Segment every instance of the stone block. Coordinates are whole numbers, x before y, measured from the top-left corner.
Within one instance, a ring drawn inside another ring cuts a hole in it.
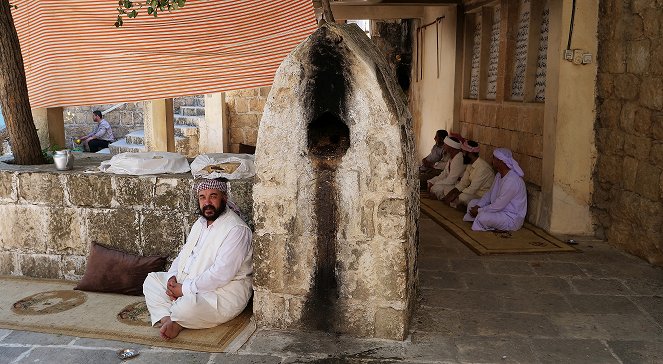
[[[85,273],[87,259],[85,255],[62,255],[62,270],[64,279],[69,280],[77,281],[81,279]]]
[[[645,77],[641,83],[640,98],[642,105],[654,110],[659,110],[663,109],[663,78],[659,77]]]
[[[601,67],[602,71],[607,73],[620,74],[624,73],[626,70],[626,46],[624,41],[619,39],[609,39],[602,42],[602,46],[598,48],[598,56],[597,58],[602,60]]]
[[[597,77],[597,87],[598,97],[601,99],[606,99],[611,97],[614,91],[614,77],[612,74],[604,73],[599,73]]]
[[[650,200],[657,201],[660,195],[660,187],[661,169],[648,163],[640,163],[638,167],[637,176],[637,182],[634,191],[635,192]]]
[[[626,136],[624,143],[624,151],[626,155],[634,157],[640,160],[645,160],[649,159],[650,152],[652,143],[650,138],[646,137]]]
[[[624,158],[622,170],[623,186],[626,189],[630,191],[634,191],[637,180],[637,176],[638,166],[639,162],[638,159],[631,157],[627,156]]]
[[[48,235],[46,247],[46,252],[52,254],[85,254],[90,243],[87,239],[84,222],[80,209],[76,208],[48,208],[44,213],[47,218],[47,231]]]
[[[154,208],[159,209],[190,211],[194,211],[196,207],[192,188],[193,186],[193,180],[188,178],[158,177],[156,183],[154,197]]]
[[[650,54],[650,41],[646,39],[627,42],[627,72],[634,74],[644,74],[649,70]]]
[[[262,114],[265,104],[266,99],[264,98],[259,97],[255,97],[248,100],[249,106],[249,111],[252,112]]]
[[[140,254],[140,224],[138,212],[130,209],[83,209],[82,213],[88,232],[87,237],[92,241],[96,241],[101,244],[126,252],[134,254]]]
[[[285,313],[288,312],[286,303],[287,302],[282,295],[271,293],[267,291],[259,289],[255,289],[254,294],[254,300],[253,304],[254,308],[254,316],[258,327],[269,327],[284,328],[292,322],[286,320]]]
[[[113,190],[111,180],[111,175],[96,175],[74,174],[68,174],[66,177],[66,188],[69,198],[70,203],[75,206],[92,207],[100,207],[107,208],[111,206],[113,195]]]
[[[129,207],[140,208],[147,208],[151,207],[154,200],[154,188],[157,177],[121,176],[117,175],[112,177],[112,184],[114,192],[114,198],[112,204],[113,207],[121,207],[125,208]]]
[[[380,202],[377,209],[378,221],[378,234],[383,237],[393,239],[405,239],[406,211],[406,202],[402,199],[393,199],[389,198]]]
[[[141,221],[140,226],[141,230],[142,248],[141,255],[150,256],[154,255],[176,257],[180,249],[184,245],[186,238],[186,232],[188,228],[186,219],[181,213],[171,210],[143,210],[141,213]]]
[[[610,128],[617,128],[620,124],[620,118],[622,110],[622,101],[615,99],[606,99],[599,107],[599,121],[601,127]]]
[[[259,93],[260,97],[267,98],[271,90],[271,86],[266,86],[268,87],[260,87],[259,89]]]
[[[651,163],[659,167],[659,168],[663,168],[663,141],[653,143],[651,148],[650,155],[649,160],[650,158]]]
[[[636,122],[636,118],[643,117],[647,113],[647,109],[642,108],[639,104],[629,102],[624,104],[621,111],[620,128],[624,133],[629,134],[636,134],[635,126]]]
[[[19,254],[18,256],[21,275],[30,277],[59,279],[64,278],[61,269],[61,256],[57,255],[35,254]]]
[[[0,171],[0,201],[5,202],[16,202],[17,198],[16,189],[15,190],[16,185],[14,177],[15,173],[8,171]]]
[[[240,114],[245,113],[249,111],[249,104],[247,99],[243,98],[235,98],[233,101],[234,108],[234,112],[238,114]]]
[[[245,143],[244,130],[245,129],[237,127],[233,127],[229,129],[229,135],[231,144],[232,143]]]
[[[402,310],[398,310],[388,307],[384,308],[378,308],[375,314],[374,320],[375,322],[375,337],[380,338],[394,340],[404,340],[407,332],[408,313]]]
[[[257,143],[257,132],[258,132],[257,128],[245,128],[244,131],[244,143],[247,144],[252,145],[256,145]]]
[[[652,125],[651,129],[652,135],[653,138],[659,140],[663,140],[663,114],[655,114],[653,115],[652,116]]]
[[[360,300],[401,301],[406,298],[406,269],[407,265],[404,244],[399,241],[385,241],[378,239],[370,241],[360,241],[356,242],[340,241],[337,245],[337,274],[339,282],[339,297],[347,299]],[[379,271],[382,279],[376,281],[375,276]]]
[[[622,173],[623,157],[610,155],[603,155],[598,157],[598,165],[597,169],[598,173],[599,181],[605,182],[616,183],[614,184],[620,183],[622,177]]]
[[[0,275],[14,275],[18,274],[16,264],[17,258],[17,254],[13,252],[0,252]]]
[[[0,205],[0,245],[4,250],[22,252],[44,252],[48,239],[46,217],[48,213],[48,208],[39,206],[29,205]]]
[[[660,180],[659,185],[660,183],[660,198],[663,199],[663,174],[661,174]]]
[[[316,239],[313,235],[296,237],[288,235],[275,235],[267,234],[262,236],[254,235],[254,287],[263,288],[273,292],[304,296],[308,293],[312,283],[315,269],[315,250]]]
[[[529,168],[528,167],[530,175],[527,180],[532,183],[538,186],[542,186],[542,159],[534,157],[528,156],[527,161]]]
[[[243,128],[248,127],[257,128],[259,124],[260,119],[260,115],[256,114],[238,114],[236,119],[231,120],[231,127],[238,128]]]
[[[478,114],[476,122],[481,125],[492,126],[497,126],[496,114],[496,109],[493,105],[483,104],[478,104]]]
[[[615,95],[621,99],[630,100],[634,100],[637,96],[639,91],[639,87],[641,82],[639,77],[631,73],[627,73],[625,74],[621,74],[615,75]]]
[[[18,174],[18,188],[20,199],[27,203],[43,205],[62,206],[64,199],[64,193],[60,179],[60,174],[52,173],[29,172]]]
[[[663,76],[663,41],[659,40],[657,41],[653,41],[651,49],[650,67],[649,71],[651,75]]]
[[[372,319],[375,315],[370,311],[373,305],[368,303],[367,305],[365,301],[343,300],[338,300],[335,309],[338,319],[335,320],[333,330],[339,333],[355,336],[370,336],[374,335],[374,327],[375,323]]]

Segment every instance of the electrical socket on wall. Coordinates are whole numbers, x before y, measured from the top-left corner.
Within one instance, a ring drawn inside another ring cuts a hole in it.
[[[593,58],[591,53],[584,53],[582,59],[582,64],[588,64],[592,63],[592,60]]]
[[[573,59],[573,50],[570,49],[566,49],[564,53],[564,59],[568,61],[572,61]]]
[[[579,65],[582,64],[583,57],[584,51],[580,49],[574,49],[573,52],[573,64]]]

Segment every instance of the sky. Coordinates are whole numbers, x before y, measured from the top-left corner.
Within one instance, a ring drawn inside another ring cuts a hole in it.
[[[3,119],[1,108],[0,111],[0,130],[5,128],[5,126],[4,117]]]

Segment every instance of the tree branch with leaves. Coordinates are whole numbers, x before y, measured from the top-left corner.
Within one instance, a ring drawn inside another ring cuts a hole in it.
[[[136,18],[141,10],[145,8],[148,14],[156,18],[158,14],[166,11],[170,12],[177,9],[184,7],[186,0],[149,0],[141,1],[119,0],[117,9],[118,15],[115,23],[115,27],[121,27],[124,22],[124,18]]]

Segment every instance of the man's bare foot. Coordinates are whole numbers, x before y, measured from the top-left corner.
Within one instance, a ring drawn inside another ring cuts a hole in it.
[[[170,317],[165,317],[161,319],[162,325],[160,329],[160,335],[163,339],[168,340],[172,339],[178,336],[178,334],[184,329],[181,325],[171,320]]]

